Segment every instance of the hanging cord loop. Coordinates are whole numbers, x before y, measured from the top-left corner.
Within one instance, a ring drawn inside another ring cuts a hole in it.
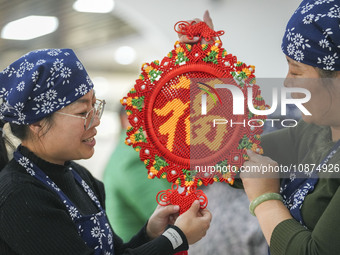
[[[206,40],[208,42],[215,39],[213,38],[215,37],[221,38],[219,37],[225,33],[223,30],[215,31],[208,26],[205,22],[198,22],[198,23],[194,21],[190,22],[186,21],[180,21],[175,24],[174,29],[177,33],[182,35],[186,35],[189,40],[191,40],[195,37],[199,37],[199,41],[203,40],[202,39],[202,38]]]

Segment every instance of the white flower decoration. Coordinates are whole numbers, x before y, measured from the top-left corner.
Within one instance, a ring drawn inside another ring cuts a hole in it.
[[[39,73],[40,72],[36,71],[32,73],[32,82],[35,83],[36,83],[39,77]]]
[[[54,104],[53,102],[44,101],[41,107],[41,111],[46,114],[52,113],[54,110],[55,109]]]
[[[63,59],[59,60],[58,57],[55,62],[53,64],[54,69],[57,71],[61,70],[64,66]]]
[[[18,91],[23,91],[25,87],[25,83],[26,82],[22,81],[16,86],[18,87],[16,87]]]
[[[52,49],[48,51],[47,54],[51,56],[55,56],[59,55],[62,51],[59,49]]]
[[[16,77],[19,78],[23,76],[25,72],[25,66],[23,65],[21,66],[20,67],[17,71],[16,73]]]
[[[327,39],[323,39],[319,41],[319,43],[320,47],[324,48],[328,48],[330,52],[332,50],[332,46],[331,48],[329,41]]]
[[[91,86],[93,85],[93,83],[89,76],[87,76],[86,79],[88,84]]]
[[[312,9],[313,9],[314,5],[309,3],[306,4],[306,5],[302,7],[302,9],[301,14],[302,14],[306,13]]]
[[[22,166],[26,168],[27,167],[30,165],[30,160],[26,157],[22,156],[24,157],[21,157],[18,161],[18,163]]]
[[[292,40],[297,47],[301,46],[303,44],[304,40],[303,36],[299,33],[297,34],[296,34],[294,38]]]
[[[287,45],[287,49],[288,55],[293,55],[295,51],[295,47],[294,44],[291,43]]]
[[[340,18],[340,8],[336,5],[330,9],[327,15],[328,17],[333,18]]]
[[[14,108],[19,112],[21,112],[24,108],[24,104],[21,102],[19,102],[15,104]]]
[[[315,16],[314,14],[309,14],[303,18],[303,23],[306,24],[311,24],[312,23]]]
[[[300,50],[296,50],[298,51],[295,51],[294,55],[294,59],[297,61],[303,61],[304,57],[304,55],[302,51]]]
[[[78,89],[77,87],[75,90],[76,92],[75,96],[78,96],[80,93],[80,95],[84,95],[88,92],[87,90],[87,86],[85,84],[81,84]]]
[[[77,61],[76,60],[76,64],[79,70],[84,70],[84,68],[81,62]]]
[[[51,89],[49,90],[45,93],[45,98],[50,101],[52,101],[56,99],[58,94],[56,90]]]
[[[39,94],[41,95],[36,96],[33,100],[37,102],[42,102],[40,101],[44,100],[44,94]]]
[[[101,227],[96,226],[92,228],[91,233],[92,237],[99,238],[102,236],[102,232],[104,232],[99,228]]]

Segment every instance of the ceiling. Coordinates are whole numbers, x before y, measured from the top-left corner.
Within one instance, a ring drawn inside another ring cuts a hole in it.
[[[59,20],[59,27],[56,32],[35,39],[22,41],[0,39],[0,59],[2,64],[8,59],[14,59],[31,50],[41,48],[71,48],[81,52],[94,47],[105,47],[113,41],[122,38],[138,34],[137,30],[131,26],[125,21],[113,13],[100,14],[96,13],[83,13],[74,11],[72,7],[73,1],[67,0],[10,0],[0,0],[1,5],[0,18],[0,27],[11,21],[30,15],[56,16]],[[105,66],[94,65],[90,68],[100,68]]]
[[[268,58],[283,57],[279,46],[284,26],[293,10],[297,7],[298,1],[294,0],[241,0],[161,0],[116,0],[114,10],[110,13],[103,14],[93,13],[82,13],[74,11],[72,7],[74,0],[0,0],[0,29],[8,22],[30,15],[46,15],[59,17],[59,27],[56,32],[32,40],[20,41],[0,39],[0,70],[30,50],[41,48],[73,48],[89,72],[98,72],[110,74],[117,73],[130,73],[137,75],[142,63],[162,58],[167,52],[171,50],[177,37],[173,29],[174,24],[180,20],[186,20],[202,16],[205,10],[209,9],[216,28],[227,30],[222,40],[233,53],[241,57],[258,68],[256,72],[263,76],[270,75],[281,75],[283,68],[266,65],[264,59]],[[118,46],[128,45],[136,49],[137,59],[130,65],[119,65],[113,60],[113,55]]]

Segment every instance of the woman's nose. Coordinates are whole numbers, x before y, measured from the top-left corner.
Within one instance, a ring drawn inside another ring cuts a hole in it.
[[[95,114],[93,122],[93,126],[96,127],[100,125],[101,121],[98,115],[96,114]]]
[[[287,75],[284,81],[284,87],[288,88],[289,87],[293,87],[293,78],[292,78],[288,75]]]

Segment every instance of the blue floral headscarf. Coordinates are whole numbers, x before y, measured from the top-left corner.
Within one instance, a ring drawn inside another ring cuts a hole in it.
[[[336,0],[304,0],[297,9],[288,22],[282,43],[282,50],[287,56],[297,61],[325,70],[340,71],[340,65],[340,1]]]
[[[93,84],[82,64],[71,49],[44,49],[30,52],[20,58],[5,69],[0,74],[0,119],[6,122],[10,122],[18,124],[30,124],[40,120],[56,111],[57,111],[70,104],[86,94],[93,88]]]

